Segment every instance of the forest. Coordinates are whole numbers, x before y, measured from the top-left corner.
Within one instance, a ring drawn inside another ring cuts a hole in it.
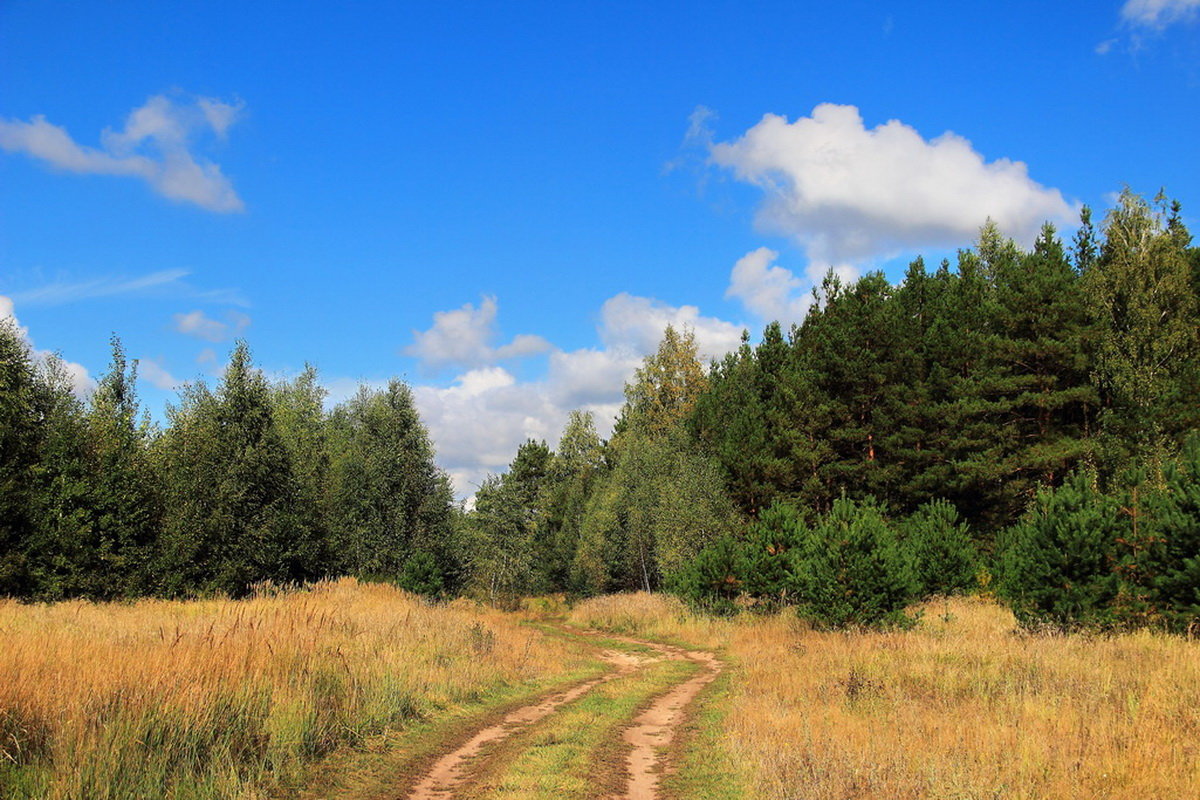
[[[87,400],[77,399],[59,362],[35,357],[12,323],[0,323],[0,594],[25,599],[242,596],[265,584],[291,585],[339,576],[385,581],[433,598],[470,594],[504,607],[532,594],[589,595],[633,589],[668,590],[713,613],[787,605],[820,626],[906,624],[905,607],[921,598],[960,591],[1001,596],[1027,625],[1189,628],[1200,619],[1200,248],[1193,247],[1178,204],[1126,192],[1101,222],[1084,207],[1079,230],[1065,243],[1049,224],[1027,251],[987,223],[974,246],[931,268],[917,257],[897,286],[878,271],[846,283],[829,273],[802,323],[785,330],[778,322],[713,364],[701,364],[691,332],[671,328],[625,388],[626,401],[610,438],[602,440],[589,413],[573,412],[554,451],[540,440],[523,443],[505,474],[489,477],[466,506],[457,503],[406,385],[396,379],[327,410],[316,369],[273,383],[254,366],[247,344],[238,343],[217,385],[187,384],[160,424],[153,423],[136,396],[137,371],[114,336],[112,363]]]

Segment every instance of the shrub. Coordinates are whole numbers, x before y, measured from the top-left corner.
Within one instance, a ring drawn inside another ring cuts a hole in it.
[[[1185,633],[1200,623],[1200,437],[1192,437],[1177,460],[1164,466],[1162,486],[1143,493],[1144,504],[1139,515],[1140,527],[1131,533],[1131,541],[1135,549],[1132,560],[1134,567],[1128,574],[1138,585],[1132,590],[1137,596],[1143,621]]]
[[[971,589],[977,585],[978,552],[966,524],[961,520],[954,505],[944,500],[935,500],[922,505],[917,511],[898,525],[898,531],[905,551],[909,557],[918,596],[925,597],[940,594],[957,594]]]
[[[1041,491],[1026,518],[1005,533],[1001,541],[1000,569],[1001,575],[1000,593],[1008,600],[1018,620],[1025,626],[1041,623],[1070,628],[1086,625],[1106,627],[1117,623],[1116,607],[1121,588],[1118,564],[1118,541],[1124,541],[1128,526],[1116,498],[1101,493],[1094,485],[1094,477],[1082,471],[1071,476],[1059,489]]]
[[[677,573],[673,583],[674,592],[694,605],[718,613],[731,613],[734,609],[734,601],[742,592],[745,572],[744,565],[744,545],[736,541],[732,536],[727,535],[718,539],[700,551],[687,567]]]
[[[852,626],[903,624],[909,620],[902,611],[914,594],[914,583],[908,560],[903,554],[896,534],[873,501],[857,502],[843,498],[835,502],[830,512],[803,536],[793,555],[790,581],[802,615],[819,627],[838,628]]]

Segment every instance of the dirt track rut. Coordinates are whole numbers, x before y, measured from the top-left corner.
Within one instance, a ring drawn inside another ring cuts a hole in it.
[[[717,677],[723,666],[714,654],[625,637],[565,629],[581,637],[604,636],[609,639],[647,648],[654,653],[643,655],[612,649],[604,649],[598,655],[611,669],[601,676],[544,696],[535,702],[510,711],[497,723],[485,724],[449,748],[423,773],[402,798],[406,800],[453,800],[486,765],[489,747],[537,724],[561,708],[607,682],[630,674],[649,664],[666,659],[691,661],[702,667],[698,673],[655,696],[649,705],[624,727],[621,736],[626,749],[625,774],[613,783],[625,786],[623,792],[609,796],[614,800],[659,800],[659,780],[670,765],[666,764],[667,750],[685,716],[687,707],[705,685]]]

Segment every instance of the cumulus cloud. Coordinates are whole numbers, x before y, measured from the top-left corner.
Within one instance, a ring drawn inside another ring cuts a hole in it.
[[[740,344],[741,327],[702,314],[693,306],[676,307],[648,298],[622,294],[609,299],[601,309],[597,333],[603,346],[569,351],[551,347],[545,376],[535,381],[520,381],[512,372],[493,363],[478,363],[489,357],[489,339],[477,336],[456,355],[462,364],[474,353],[476,365],[459,374],[450,386],[418,386],[413,389],[417,406],[436,446],[439,462],[452,477],[459,496],[468,496],[489,473],[503,472],[521,443],[528,438],[544,439],[554,447],[571,410],[580,409],[593,412],[600,435],[608,436],[623,401],[624,386],[647,355],[655,351],[667,324],[694,329],[703,359],[719,357]],[[465,317],[475,318],[487,310],[488,325],[494,324],[495,308],[487,309],[487,298],[480,309],[469,308]],[[461,316],[457,323],[468,335],[481,326],[464,324]],[[447,323],[442,329],[447,333],[455,327]]]
[[[0,295],[0,322],[9,321],[30,349],[29,351],[35,362],[43,363],[55,354],[51,351],[37,349],[30,335],[26,326],[21,325],[15,314],[13,299],[6,296]],[[85,367],[77,363],[60,358],[60,362],[71,383],[73,392],[77,396],[83,398],[96,388],[96,382]]]
[[[174,328],[178,332],[211,342],[222,342],[240,335],[250,325],[251,319],[247,314],[235,311],[227,312],[223,321],[210,318],[201,310],[194,310],[187,313],[174,314]]]
[[[9,152],[26,154],[67,172],[135,177],[145,181],[157,193],[172,200],[194,204],[211,211],[227,213],[244,211],[243,202],[217,164],[195,154],[196,141],[205,133],[223,139],[242,111],[242,105],[205,97],[184,101],[157,94],[129,114],[121,130],[104,129],[99,148],[78,144],[64,128],[47,121],[43,115],[36,115],[28,121],[0,118],[0,148]]]
[[[1003,158],[989,162],[964,138],[949,132],[927,141],[914,128],[894,120],[867,130],[856,106],[821,104],[808,116],[792,122],[770,113],[735,141],[714,143],[709,149],[710,163],[731,170],[737,179],[760,188],[765,196],[756,220],[763,229],[794,237],[806,251],[812,273],[881,258],[922,247],[949,246],[969,241],[990,216],[1009,236],[1031,242],[1044,220],[1068,222],[1077,211],[1058,191],[1033,182],[1024,163]]]
[[[501,366],[479,367],[459,375],[449,387],[418,386],[413,389],[416,404],[436,446],[439,462],[454,479],[456,492],[461,496],[470,495],[488,474],[503,472],[522,442],[530,438],[546,440],[554,446],[572,408],[593,411],[601,435],[608,435],[621,404],[624,383],[641,361],[618,353],[587,350],[568,353],[559,351],[551,355],[549,372],[543,380],[523,382]]]
[[[602,342],[610,348],[623,348],[644,355],[654,351],[662,338],[663,331],[669,324],[678,329],[687,327],[693,330],[702,362],[717,357],[739,346],[743,327],[712,317],[703,317],[697,307],[689,305],[675,307],[654,299],[621,293],[604,302],[600,315],[601,319],[600,334]]]
[[[806,283],[789,270],[773,264],[779,256],[778,252],[765,247],[760,247],[739,259],[732,268],[730,284],[724,296],[739,299],[745,308],[765,321],[778,321],[785,325],[801,321],[807,312],[811,298],[806,298],[803,291]]]
[[[455,310],[435,312],[433,326],[425,331],[413,331],[414,342],[403,350],[403,354],[419,358],[425,366],[435,368],[447,366],[476,367],[491,364],[501,360],[525,357],[547,352],[553,347],[542,337],[526,334],[518,335],[510,343],[497,347],[492,346],[496,336],[497,301],[494,297],[484,296],[478,308],[469,302]]]
[[[1121,19],[1130,26],[1161,30],[1175,23],[1195,21],[1200,13],[1200,0],[1127,0],[1121,8]]]

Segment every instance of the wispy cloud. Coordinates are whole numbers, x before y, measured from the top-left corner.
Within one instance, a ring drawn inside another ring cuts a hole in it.
[[[38,305],[49,306],[123,295],[147,295],[179,297],[248,307],[248,302],[239,291],[232,289],[221,289],[209,290],[196,287],[184,279],[191,274],[189,270],[176,268],[156,271],[136,277],[118,276],[107,276],[81,281],[60,280],[35,288],[13,293],[13,300],[24,305]]]
[[[1127,24],[1137,27],[1161,30],[1173,24],[1195,21],[1200,13],[1200,0],[1127,0],[1121,8],[1121,18]]]
[[[171,375],[158,360],[146,358],[137,359],[138,378],[146,381],[156,388],[164,390],[172,390],[180,386],[181,382]]]
[[[65,128],[51,123],[41,114],[27,121],[0,118],[0,149],[33,157],[66,172],[135,177],[143,180],[157,193],[172,200],[194,204],[210,211],[225,213],[244,211],[244,203],[217,164],[194,153],[198,141],[204,133],[223,140],[242,112],[243,104],[202,97],[190,101],[156,94],[129,114],[122,130],[104,129],[99,148],[78,144]]]
[[[175,331],[211,342],[221,342],[236,337],[250,325],[251,319],[248,315],[234,311],[227,312],[223,321],[208,317],[201,309],[173,315]]]

